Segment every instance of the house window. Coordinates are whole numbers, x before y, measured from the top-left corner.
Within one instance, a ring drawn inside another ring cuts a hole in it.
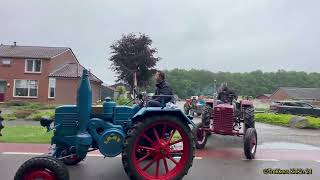
[[[25,72],[32,73],[41,73],[42,62],[41,60],[31,59],[26,59],[25,64]]]
[[[14,96],[17,97],[37,97],[38,95],[38,81],[36,80],[14,80]]]
[[[11,62],[11,59],[2,59],[2,65],[6,66],[10,66]]]
[[[55,93],[56,79],[54,78],[49,78],[49,85],[48,94],[48,98],[55,98]]]

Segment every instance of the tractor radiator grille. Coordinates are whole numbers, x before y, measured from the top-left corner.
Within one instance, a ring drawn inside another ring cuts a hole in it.
[[[228,134],[231,133],[232,133],[233,129],[234,120],[233,115],[233,108],[227,107],[215,107],[214,111],[213,126],[215,131],[219,133],[219,132],[223,134],[224,133]]]
[[[61,125],[64,127],[77,127],[79,122],[78,119],[78,117],[76,113],[61,113],[60,115],[59,113],[59,117],[61,120]]]

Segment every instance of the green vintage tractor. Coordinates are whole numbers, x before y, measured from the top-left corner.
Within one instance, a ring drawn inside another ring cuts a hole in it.
[[[47,156],[35,157],[25,162],[17,171],[14,180],[35,180],[39,179],[48,180],[69,180],[69,174],[65,165],[76,165],[86,158],[88,152],[95,151],[99,151],[104,157],[114,157],[121,154],[123,166],[129,178],[139,180],[152,179],[156,180],[181,179],[187,174],[193,162],[195,151],[195,144],[193,139],[193,135],[189,126],[194,124],[183,112],[172,104],[164,104],[160,107],[145,107],[145,102],[141,95],[139,97],[140,103],[131,107],[127,106],[119,106],[114,102],[107,98],[101,107],[92,107],[92,94],[89,80],[88,79],[88,71],[84,70],[82,76],[78,91],[76,105],[64,105],[56,108],[54,121],[46,118],[41,120],[41,125],[54,132],[51,142],[51,149]],[[53,127],[49,124],[54,123]]]

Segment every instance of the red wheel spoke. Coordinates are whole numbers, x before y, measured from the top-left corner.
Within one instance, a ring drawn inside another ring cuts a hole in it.
[[[182,142],[182,138],[180,139],[170,143],[169,146]]]
[[[165,137],[165,136],[167,125],[166,124],[163,126],[161,139],[164,139]]]
[[[154,127],[153,131],[154,135],[155,136],[157,141],[160,142],[160,140],[156,129]]]
[[[158,159],[156,165],[156,177],[160,176],[159,175],[159,165],[160,159]]]
[[[152,145],[153,142],[149,137],[144,134],[143,137],[144,138],[150,142]]]
[[[165,168],[167,174],[169,171],[169,170],[166,158],[163,158],[163,161]]]
[[[172,138],[176,131],[176,129],[172,130],[174,131],[171,131],[169,139],[168,138],[168,143],[170,143]]]
[[[147,154],[138,160],[138,163],[140,163],[146,159],[151,153],[147,153]]]
[[[178,164],[178,162],[170,155],[168,155],[168,157],[173,163]]]
[[[151,151],[155,151],[155,149],[150,147],[143,146],[139,146],[138,149],[143,149]]]
[[[155,159],[152,160],[141,170],[146,171],[149,167],[150,169],[150,166],[157,160]]]

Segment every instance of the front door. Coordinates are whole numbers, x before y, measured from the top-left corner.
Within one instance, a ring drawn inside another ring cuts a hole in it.
[[[0,81],[0,102],[4,102],[4,99],[6,87],[6,81]]]

